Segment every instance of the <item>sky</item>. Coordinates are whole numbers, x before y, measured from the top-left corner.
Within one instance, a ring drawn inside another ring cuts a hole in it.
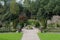
[[[24,0],[16,0],[17,4],[19,2],[21,2],[22,5]],[[0,1],[1,4],[4,5],[4,2],[2,1]]]
[[[17,4],[19,1],[22,5],[24,1],[25,0],[16,0]],[[0,1],[0,4],[1,2],[3,6],[4,4],[4,2],[2,1]],[[30,1],[34,1],[36,0],[32,0]]]
[[[16,0],[16,2],[19,2],[21,0]]]
[[[19,2],[21,2],[22,5],[24,1],[25,0],[16,0],[17,4]]]
[[[1,4],[4,5],[4,2],[2,1],[0,1]]]

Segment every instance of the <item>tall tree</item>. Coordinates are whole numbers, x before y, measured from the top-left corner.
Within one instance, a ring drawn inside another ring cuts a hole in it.
[[[12,0],[10,4],[10,12],[13,14],[18,14],[19,12],[19,7],[17,3],[16,4],[16,0]]]
[[[18,23],[17,24],[18,18],[19,10],[20,10],[19,6],[16,2],[16,0],[11,0],[10,7],[10,12],[12,15],[12,17],[10,17],[13,21],[13,26],[16,30],[16,27]],[[13,18],[13,16],[14,16],[14,17]]]
[[[24,7],[31,12],[31,19],[34,13],[35,14],[36,14],[35,11],[36,13],[37,7],[36,1],[26,0],[24,0]]]

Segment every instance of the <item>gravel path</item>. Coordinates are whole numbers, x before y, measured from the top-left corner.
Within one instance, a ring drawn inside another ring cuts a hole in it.
[[[23,35],[22,40],[40,40],[37,34],[38,30],[36,29],[31,30],[23,29]]]

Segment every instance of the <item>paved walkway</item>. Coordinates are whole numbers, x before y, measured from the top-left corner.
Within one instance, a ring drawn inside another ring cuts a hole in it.
[[[40,40],[37,34],[38,30],[36,29],[31,30],[23,29],[23,36],[22,40]]]

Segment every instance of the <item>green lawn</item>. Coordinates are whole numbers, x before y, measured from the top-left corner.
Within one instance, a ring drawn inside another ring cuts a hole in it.
[[[38,33],[40,39],[43,40],[60,40],[60,34],[58,33]]]
[[[0,33],[0,40],[21,40],[22,37],[22,33]]]

